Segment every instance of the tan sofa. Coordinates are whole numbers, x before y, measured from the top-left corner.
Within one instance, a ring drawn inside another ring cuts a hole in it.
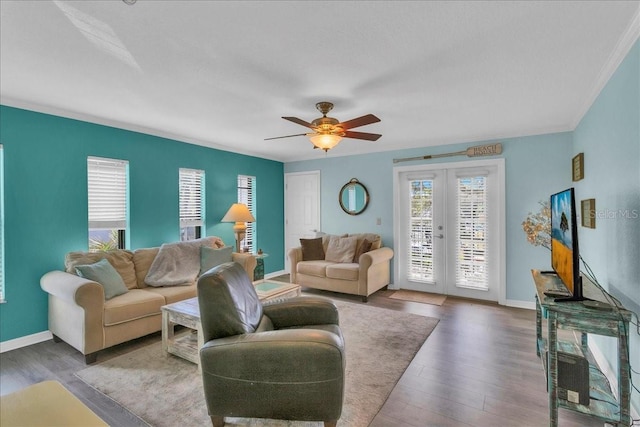
[[[105,252],[71,252],[65,256],[65,271],[50,271],[41,278],[41,288],[49,294],[49,328],[56,341],[63,340],[84,354],[86,363],[94,363],[98,351],[161,330],[161,306],[197,296],[196,281],[180,286],[152,287],[145,284],[145,279],[160,247],[132,250],[116,250]],[[129,291],[106,301],[103,286],[96,282],[79,276],[75,274],[75,265],[91,264],[106,258],[121,276]],[[239,262],[252,280],[257,260],[252,254],[232,253],[232,261]],[[203,238],[204,243],[215,248],[225,246],[219,238]]]
[[[380,236],[376,234],[364,233],[339,236],[329,235],[321,236],[325,259],[303,260],[303,247],[295,247],[288,252],[290,264],[290,281],[305,287],[361,296],[365,303],[369,295],[390,284],[390,261],[394,254],[391,248],[383,247]],[[336,257],[331,257],[331,239],[341,239],[346,237],[355,238],[356,242],[354,256],[355,256],[365,239],[373,244],[371,250],[362,254],[356,259],[349,259],[348,253],[342,261],[335,261]]]

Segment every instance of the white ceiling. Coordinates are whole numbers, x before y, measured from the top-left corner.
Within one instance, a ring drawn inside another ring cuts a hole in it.
[[[0,1],[0,103],[70,117],[281,161],[288,161],[326,157],[303,136],[264,142],[267,137],[304,133],[306,128],[284,120],[280,116],[294,116],[309,121],[320,116],[314,103],[327,100],[336,104],[330,115],[344,121],[372,112],[381,122],[353,130],[383,134],[376,143],[345,138],[327,157],[573,130],[604,84],[638,36],[640,1],[479,2],[324,1],[287,2],[138,0],[132,7],[119,0],[95,1]]]

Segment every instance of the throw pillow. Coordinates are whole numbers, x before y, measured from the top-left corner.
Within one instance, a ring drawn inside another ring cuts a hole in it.
[[[75,268],[77,275],[99,283],[103,286],[105,297],[108,300],[114,297],[128,292],[128,289],[120,275],[107,259],[103,259],[93,264],[85,265],[77,265]]]
[[[201,265],[200,274],[202,274],[211,269],[219,265],[232,261],[232,254],[233,248],[232,246],[228,246],[220,248],[215,248],[207,246],[201,246],[200,251],[201,256],[200,265]]]
[[[353,260],[354,263],[358,263],[361,255],[371,250],[372,242],[371,242],[366,239],[364,239],[361,244],[357,247]]]
[[[319,238],[309,239],[300,239],[301,246],[302,250],[302,261],[321,260],[325,260],[325,254],[324,249],[322,243],[322,239],[320,236]]]
[[[335,236],[330,239],[327,251],[324,258],[328,261],[343,263],[352,263],[355,252],[357,241],[357,237],[339,237]]]

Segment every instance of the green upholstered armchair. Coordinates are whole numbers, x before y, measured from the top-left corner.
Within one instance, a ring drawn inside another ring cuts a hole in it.
[[[262,304],[246,272],[237,263],[227,263],[210,270],[199,278],[197,286],[204,342],[200,355],[205,398],[209,414],[215,427],[224,426],[224,417],[263,418],[310,421],[323,421],[326,426],[335,426],[341,414],[343,401],[345,368],[344,340],[338,324],[338,310],[331,301],[320,297],[299,297]]]

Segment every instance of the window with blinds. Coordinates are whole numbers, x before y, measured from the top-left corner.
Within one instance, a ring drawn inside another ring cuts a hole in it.
[[[246,205],[255,219],[256,217],[255,194],[256,178],[252,176],[238,175],[237,190],[237,194],[238,202]],[[245,236],[241,243],[242,248],[248,247],[250,252],[254,253],[257,251],[256,244],[256,222],[251,223],[247,223],[247,227]]]
[[[203,170],[186,169],[182,168],[179,171],[179,204],[180,226],[181,241],[192,240],[202,237],[202,230],[204,227],[204,180],[205,174]]]
[[[88,168],[88,213],[89,235],[89,249],[93,252],[125,247],[125,235],[127,228],[128,204],[128,161],[93,157],[89,157],[87,162]]]
[[[488,290],[489,286],[488,279],[488,263],[487,258],[488,254],[487,239],[488,235],[487,188],[487,176],[475,176],[471,177],[457,177],[457,222],[456,229],[457,233],[456,246],[456,286],[479,290]]]
[[[4,170],[3,147],[0,143],[0,302],[5,302],[5,290],[4,267]]]
[[[410,180],[409,186],[410,190],[409,207],[410,216],[409,223],[409,238],[406,240],[409,242],[408,255],[408,279],[412,281],[430,283],[434,283],[433,246],[433,179],[417,179],[415,180]]]

